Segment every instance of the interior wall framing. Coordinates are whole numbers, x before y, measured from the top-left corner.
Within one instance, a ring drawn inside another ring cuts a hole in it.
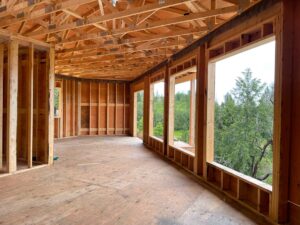
[[[125,135],[129,134],[129,127],[130,95],[129,84],[126,82],[118,82],[89,80],[67,79],[60,77],[56,79],[57,87],[61,87],[62,112],[60,116],[55,119],[55,138],[59,138],[72,137],[84,135]]]
[[[53,48],[48,49],[40,48],[32,43],[28,43],[24,45],[16,39],[0,42],[0,79],[1,91],[0,100],[1,106],[0,117],[1,124],[0,131],[0,174],[5,173],[16,173],[17,171],[44,164],[52,164],[53,152],[53,133],[50,131],[53,123],[52,111],[50,110],[53,106],[51,99],[53,94],[54,82],[54,53]]]

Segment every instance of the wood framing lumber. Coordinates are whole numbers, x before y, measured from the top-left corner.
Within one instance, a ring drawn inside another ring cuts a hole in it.
[[[106,104],[106,115],[107,119],[106,120],[106,133],[108,136],[109,132],[109,118],[110,120],[109,111],[109,89],[110,85],[111,84],[107,83],[107,89]]]
[[[78,96],[77,101],[77,135],[79,136],[82,134],[80,133],[81,127],[81,83],[82,82],[78,81],[76,83],[78,87],[77,90],[78,91],[77,96]]]
[[[7,172],[10,173],[16,172],[17,168],[17,114],[18,106],[17,108],[18,100],[18,51],[19,45],[17,40],[11,40],[8,44],[8,67],[7,90],[7,124],[6,139],[7,137],[6,145],[7,143],[6,149],[6,153],[7,161],[6,159],[7,168]]]
[[[28,49],[28,59],[27,88],[27,95],[26,100],[27,98],[27,130],[26,128],[27,134],[27,159],[28,167],[30,168],[32,167],[33,147],[33,82],[34,62],[34,48],[32,44]]]
[[[110,47],[114,47],[124,45],[133,44],[155,40],[157,40],[175,37],[193,34],[199,34],[203,33],[208,30],[207,29],[206,27],[202,27],[204,28],[186,29],[178,31],[173,31],[166,33],[162,34],[158,34],[148,35],[144,37],[130,38],[126,38],[116,41],[118,40],[110,40],[104,41],[104,43],[93,45],[89,45],[71,48],[65,49],[60,49],[60,47],[57,47],[56,53],[63,53],[80,51],[97,49],[105,47],[107,48]],[[93,37],[93,39],[102,38],[102,37],[99,33],[99,35]]]
[[[182,16],[174,18],[157,21],[145,24],[142,24],[138,26],[122,28],[116,29],[110,32],[101,32],[98,34],[85,34],[81,35],[78,37],[71,38],[66,40],[62,40],[55,43],[59,44],[79,41],[98,38],[100,36],[103,38],[115,36],[124,34],[125,33],[135,32],[152,29],[183,23],[188,22],[195,20],[208,18],[214,16],[220,15],[220,14],[237,12],[238,8],[237,6],[228,6],[230,7],[226,7],[208,11],[204,12],[196,13],[185,16]],[[35,36],[35,34],[31,34],[31,36]]]
[[[79,28],[86,26],[92,25],[96,23],[101,23],[106,22],[112,20],[120,19],[145,13],[151,12],[157,10],[171,7],[182,4],[185,2],[195,1],[193,0],[167,0],[165,3],[161,4],[159,3],[147,4],[140,7],[131,8],[126,10],[121,11],[117,11],[113,13],[102,15],[76,21],[71,23],[65,24],[58,26],[53,26],[53,29],[49,29],[45,31],[39,31],[33,32],[28,34],[28,36],[36,36],[48,34],[72,29]]]
[[[48,98],[47,100],[49,105],[48,118],[48,138],[47,136],[48,142],[48,164],[53,164],[54,138],[54,96],[55,76],[54,70],[55,62],[55,49],[51,46],[49,53],[49,70],[47,76],[48,74]]]
[[[36,19],[44,16],[52,14],[65,9],[68,9],[74,6],[77,6],[93,2],[95,0],[69,0],[67,1],[54,3],[47,5],[47,6],[37,10],[31,12],[27,10],[18,10],[17,14],[20,15],[14,18],[4,19],[0,21],[0,27],[4,27],[13,24]]]
[[[4,44],[0,44],[0,170],[3,166],[3,99],[4,95],[3,90],[4,84],[3,86],[4,78]]]
[[[28,45],[33,44],[37,47],[47,48],[47,50],[50,46],[51,45],[42,41],[40,41],[30,37],[26,37],[22,35],[14,33],[10,31],[6,30],[0,28],[0,37],[4,37],[9,40],[10,39],[18,40],[19,43],[25,46],[30,46]]]
[[[39,0],[35,1],[23,1],[14,5],[9,7],[6,5],[1,6],[0,9],[0,17],[4,17],[6,16],[22,14],[22,12],[26,12],[33,8],[34,7],[44,4],[49,3],[49,0]]]

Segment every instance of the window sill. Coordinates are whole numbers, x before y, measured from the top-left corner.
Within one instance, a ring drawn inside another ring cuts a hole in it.
[[[189,155],[190,156],[195,157],[195,154],[192,152],[182,148],[178,147],[179,146],[169,144],[170,148],[171,146],[172,148],[184,153],[185,154]]]
[[[163,139],[150,135],[148,136],[153,139],[162,143],[164,143]]]
[[[222,165],[216,162],[208,162],[206,163],[212,166],[238,178],[239,179],[244,181],[245,182],[253,185],[270,193],[272,192],[272,186],[256,179],[252,177],[246,175],[232,169]]]

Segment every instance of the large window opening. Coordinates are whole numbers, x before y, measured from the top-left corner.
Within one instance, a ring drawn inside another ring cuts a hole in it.
[[[191,67],[185,71],[174,75],[170,79],[170,120],[169,118],[170,126],[170,139],[170,144],[177,148],[184,150],[190,151],[191,153],[195,153],[195,114],[196,92],[196,67]]]
[[[273,132],[274,110],[274,92],[275,70],[275,40],[262,43],[229,57],[210,63],[209,68],[209,79],[214,79],[215,92],[214,93],[214,103],[209,106],[215,109],[210,111],[214,114],[213,132],[212,151],[214,148],[214,161],[225,166],[264,182],[268,184],[272,184],[273,157]]]
[[[143,118],[144,112],[144,91],[142,90],[134,93],[135,102],[134,103],[136,107],[135,108],[134,116],[135,115],[134,121],[135,131],[134,136],[136,136],[140,138],[141,139],[143,139],[143,132],[144,122]]]
[[[164,89],[165,85],[164,84],[164,80],[150,84],[150,135],[160,139],[163,139],[164,125]]]

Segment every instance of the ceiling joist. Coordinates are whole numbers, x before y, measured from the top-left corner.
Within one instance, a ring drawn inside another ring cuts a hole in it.
[[[147,0],[131,1],[119,0],[114,6],[110,0],[62,0],[58,1],[48,0],[11,0],[2,2],[0,9],[0,41],[13,38],[45,48],[55,45],[56,55],[55,72],[62,75],[90,78],[100,77],[130,80],[147,70],[209,32],[239,13],[260,0]]]

